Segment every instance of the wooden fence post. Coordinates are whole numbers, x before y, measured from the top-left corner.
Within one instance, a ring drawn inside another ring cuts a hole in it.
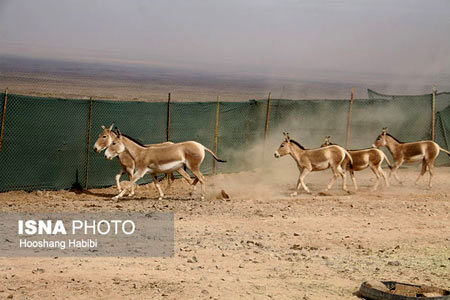
[[[351,126],[352,114],[352,110],[354,94],[354,88],[352,88],[351,91],[351,96],[349,104],[348,122],[347,127],[346,144],[346,149],[349,149],[350,135]]]
[[[269,119],[270,111],[271,93],[272,92],[269,92],[267,104],[266,115],[265,125],[264,138],[264,143],[265,143],[267,138],[268,132]]]
[[[214,138],[214,152],[217,156],[218,141],[218,137],[219,119],[220,104],[219,100],[220,98],[221,97],[217,96],[216,113],[215,125]],[[216,172],[216,161],[213,157],[213,173],[215,176]]]
[[[268,134],[269,122],[270,110],[271,96],[271,92],[269,92],[268,96],[266,112],[265,126],[264,129],[264,137],[262,159],[263,163],[265,161],[266,143],[267,138]]]
[[[432,88],[432,121],[431,136],[431,140],[434,141],[435,139],[435,125],[436,119],[435,121],[436,109],[435,101],[436,99],[436,95],[437,89],[435,85],[433,85]]]
[[[171,101],[171,93],[168,93],[167,111],[167,119],[166,136],[166,141],[169,141],[170,139],[170,123],[171,111],[170,107]]]
[[[85,169],[85,185],[84,187],[87,191],[88,187],[88,180],[89,162],[90,142],[91,129],[92,109],[92,97],[90,97],[89,101],[88,116],[87,133],[86,140]]]
[[[2,111],[2,117],[0,131],[0,152],[2,148],[3,138],[4,128],[5,120],[6,108],[7,102],[8,88],[5,89],[5,94],[3,106]]]

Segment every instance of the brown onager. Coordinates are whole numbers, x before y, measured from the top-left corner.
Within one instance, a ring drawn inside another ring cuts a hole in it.
[[[385,127],[375,140],[374,147],[379,148],[386,146],[392,156],[394,161],[394,165],[391,172],[398,181],[402,183],[397,174],[397,170],[404,162],[407,163],[416,162],[422,160],[422,168],[420,173],[415,182],[416,185],[418,181],[425,173],[428,168],[430,176],[428,185],[428,189],[432,187],[432,182],[434,162],[441,150],[450,155],[450,152],[442,148],[436,143],[430,140],[403,143],[399,141],[387,132],[387,127]]]
[[[289,154],[295,161],[300,172],[296,187],[296,191],[290,196],[296,196],[301,185],[307,193],[311,193],[309,189],[304,182],[304,178],[312,171],[319,171],[331,168],[333,173],[333,177],[327,186],[326,191],[330,189],[340,174],[343,180],[342,189],[348,192],[345,179],[345,173],[342,169],[341,164],[347,156],[351,164],[352,163],[352,159],[349,153],[342,147],[335,145],[328,146],[323,148],[311,149],[306,149],[297,142],[291,139],[290,138],[288,133],[283,133],[284,137],[284,140],[278,149],[273,155],[277,158]]]
[[[350,169],[350,162],[348,158],[345,158],[341,166],[345,172],[349,171],[352,179],[355,190],[358,190],[354,173],[354,171],[360,171],[365,169],[369,167],[375,175],[377,180],[372,190],[376,190],[378,188],[381,176],[384,178],[386,186],[389,187],[388,179],[381,166],[384,159],[385,160],[390,169],[392,167],[389,161],[384,152],[378,149],[374,148],[365,148],[367,149],[351,150],[347,150],[350,154],[352,158],[353,163]],[[326,136],[324,142],[321,147],[331,146],[336,144],[330,143],[330,136]]]
[[[123,190],[116,196],[112,199],[117,199],[124,195],[127,190],[131,189],[130,196],[134,195],[134,183],[141,178],[147,173],[151,173],[154,184],[159,193],[160,200],[165,196],[156,179],[156,174],[172,172],[185,166],[193,173],[196,178],[193,183],[194,186],[199,180],[202,186],[202,198],[203,200],[206,192],[204,177],[199,169],[205,155],[205,151],[209,152],[218,162],[226,162],[220,159],[209,149],[197,142],[193,141],[188,141],[160,147],[146,147],[137,143],[128,137],[121,134],[119,130],[117,136],[113,139],[111,145],[105,150],[105,158],[111,159],[123,152],[128,152],[134,161],[136,171],[133,175],[131,181],[131,188],[127,188]]]
[[[118,155],[118,160],[122,168],[121,168],[119,172],[115,177],[117,189],[121,192],[120,178],[123,173],[127,174],[130,181],[134,171],[135,167],[135,163],[134,161],[128,152],[123,152]],[[101,127],[103,131],[99,135],[97,140],[94,145],[94,152],[100,152],[110,146],[113,140],[117,135],[112,129],[113,128],[113,124],[108,128],[103,125]],[[181,167],[176,171],[190,184],[192,184],[192,181],[188,173],[186,173]],[[150,144],[144,145],[147,147],[156,147],[165,146],[173,144],[172,142],[163,142],[165,143],[154,144]],[[168,183],[166,190],[170,187],[174,179],[173,172],[167,173]]]

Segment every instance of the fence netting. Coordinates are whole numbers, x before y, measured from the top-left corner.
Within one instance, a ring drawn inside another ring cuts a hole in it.
[[[0,94],[0,115],[5,107],[2,144],[0,155],[0,191],[17,190],[83,188],[93,188],[114,185],[114,177],[121,168],[117,160],[107,161],[102,154],[93,152],[93,146],[101,130],[101,125],[109,126],[113,123],[124,133],[145,144],[165,142],[168,134],[171,142],[196,140],[213,151],[216,119],[217,102],[171,102],[170,107],[170,122],[167,128],[168,106],[166,102],[138,102],[99,100],[47,98],[8,94],[5,106],[5,92]],[[349,104],[349,100],[294,100],[272,99],[269,112],[267,141],[263,142],[266,122],[267,100],[252,100],[245,102],[219,102],[219,108],[217,156],[227,160],[226,164],[217,163],[217,173],[229,173],[247,170],[252,161],[264,161],[264,157],[271,156],[282,140],[282,132],[287,131],[295,139],[307,148],[319,147],[325,136],[331,136],[332,142],[345,146]],[[369,99],[354,99],[349,149],[370,147],[383,127],[389,127],[387,131],[403,142],[431,139],[432,117],[432,95],[406,96],[384,95],[369,90]],[[436,93],[435,140],[444,149],[450,149],[450,93]],[[212,157],[207,153],[201,171],[205,174],[212,174]],[[450,164],[449,156],[440,154],[437,165]],[[139,183],[145,183],[152,180],[147,174]]]

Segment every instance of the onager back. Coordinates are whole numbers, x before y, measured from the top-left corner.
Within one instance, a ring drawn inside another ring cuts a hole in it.
[[[328,146],[323,148],[311,149],[306,149],[297,142],[293,140],[291,140],[288,133],[283,133],[284,137],[284,140],[278,149],[273,155],[277,158],[289,154],[296,162],[300,172],[296,187],[296,191],[290,196],[296,196],[301,185],[307,193],[311,193],[309,189],[304,182],[304,178],[312,171],[319,171],[331,168],[333,172],[333,176],[328,185],[326,191],[330,189],[339,175],[341,175],[343,182],[342,189],[348,192],[345,179],[345,173],[341,166],[346,156],[352,164],[352,159],[349,153],[342,147],[335,145]]]
[[[439,154],[440,150],[450,155],[450,152],[442,148],[436,143],[430,140],[404,143],[399,141],[387,132],[387,127],[385,127],[375,140],[374,147],[379,148],[386,146],[390,152],[394,160],[394,165],[391,172],[398,181],[402,183],[397,174],[397,170],[404,162],[407,163],[416,162],[422,160],[422,168],[420,173],[415,182],[416,185],[420,178],[425,174],[427,167],[430,175],[428,186],[428,188],[432,188],[432,182],[434,163],[435,160]]]
[[[372,190],[376,190],[378,188],[381,175],[384,179],[385,183],[388,188],[389,184],[387,177],[385,173],[381,167],[383,160],[386,160],[387,165],[391,168],[391,164],[386,156],[383,151],[375,148],[365,148],[367,149],[353,150],[348,150],[352,158],[353,162],[352,168],[350,168],[350,162],[348,158],[345,158],[341,166],[345,172],[349,171],[352,179],[355,190],[358,190],[354,173],[354,171],[360,171],[369,167],[375,175],[377,180],[375,184],[372,188]],[[321,147],[331,146],[336,144],[330,143],[330,136],[326,136],[324,142]]]

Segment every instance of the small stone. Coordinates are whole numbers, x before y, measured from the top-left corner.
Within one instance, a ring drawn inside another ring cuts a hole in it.
[[[194,256],[193,257],[188,259],[187,262],[190,263],[194,263],[198,262],[197,258]]]
[[[41,268],[38,268],[32,271],[33,274],[41,273],[44,273],[45,271],[45,270]]]

